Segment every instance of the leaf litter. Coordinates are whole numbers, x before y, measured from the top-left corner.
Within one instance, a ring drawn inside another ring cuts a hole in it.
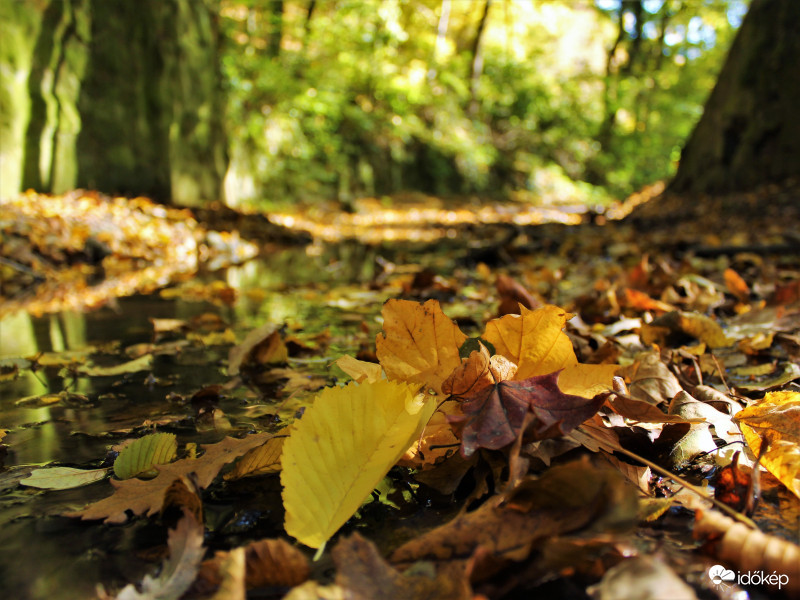
[[[543,590],[563,598],[576,589],[602,598],[634,585],[663,587],[685,596],[728,597],[743,585],[735,582],[723,589],[709,576],[711,566],[785,576],[743,586],[753,593],[797,592],[798,481],[794,378],[800,353],[798,293],[776,282],[792,265],[741,252],[703,260],[707,239],[701,231],[681,232],[701,250],[680,255],[671,251],[676,237],[654,232],[649,257],[635,231],[618,226],[612,264],[590,261],[579,267],[569,253],[606,256],[598,230],[558,231],[549,255],[533,251],[542,240],[525,231],[503,250],[514,262],[497,262],[493,247],[448,257],[444,267],[393,267],[373,276],[373,289],[389,302],[372,306],[342,303],[336,310],[354,310],[350,334],[316,343],[313,329],[290,344],[286,330],[303,331],[303,322],[257,322],[233,337],[205,338],[222,371],[200,385],[223,383],[215,392],[173,397],[174,407],[192,408],[194,435],[214,432],[217,442],[195,447],[186,429],[176,428],[182,443],[153,462],[142,452],[127,471],[131,479],[111,479],[111,494],[67,515],[85,520],[169,522],[169,512],[187,502],[195,506],[169,535],[170,557],[156,578],[146,574],[135,587],[116,579],[117,597],[243,597],[247,590],[273,589],[272,597],[503,597],[521,590]],[[152,378],[162,357],[190,358],[203,342],[186,322],[153,321],[153,337],[186,338],[186,345],[152,346],[112,365],[91,352],[61,368],[65,380]],[[30,481],[75,482],[106,478],[110,462],[99,454],[72,473],[57,465],[31,470]],[[735,451],[743,453],[734,461],[736,492],[752,500],[734,509],[715,498]],[[115,434],[146,440],[178,422],[164,415]],[[271,538],[246,539],[258,530],[242,524],[267,511]],[[341,368],[311,375],[301,354]],[[19,357],[16,373],[36,372],[36,357]],[[329,543],[318,565],[307,562],[310,550]],[[227,417],[228,395],[248,406]],[[245,300],[220,288],[221,306]],[[236,521],[220,520],[219,503],[233,508]],[[391,415],[405,415],[409,422],[392,434]],[[13,429],[2,441],[12,451],[21,442]],[[154,466],[155,479],[137,478]],[[90,393],[84,405],[99,401]]]

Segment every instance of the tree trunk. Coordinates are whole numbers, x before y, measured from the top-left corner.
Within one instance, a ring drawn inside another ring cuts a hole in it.
[[[12,196],[29,187],[41,192],[60,193],[80,186],[113,194],[148,195],[156,199],[188,205],[221,198],[222,182],[227,166],[227,144],[223,128],[224,103],[218,51],[219,43],[214,0],[42,0],[38,2],[0,2],[0,197]]]
[[[800,3],[796,0],[753,0],[707,103],[702,117],[685,145],[678,171],[669,189],[674,192],[722,193],[752,189],[761,185],[800,176],[800,120],[796,115],[800,100]]]

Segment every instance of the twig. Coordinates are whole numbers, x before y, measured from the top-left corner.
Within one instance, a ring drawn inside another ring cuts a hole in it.
[[[594,439],[603,446],[612,448],[615,452],[619,452],[649,467],[653,470],[683,486],[696,494],[700,497],[710,501],[715,507],[724,512],[736,520],[754,529],[758,529],[757,525],[748,517],[714,498],[708,497],[701,488],[692,484],[679,476],[649,460],[634,453],[614,443],[596,436],[589,430],[585,428],[580,428],[583,433]]]

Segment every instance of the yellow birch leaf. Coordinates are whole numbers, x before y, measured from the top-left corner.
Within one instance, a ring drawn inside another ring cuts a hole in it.
[[[739,411],[733,418],[739,424],[745,439],[754,454],[758,456],[761,450],[762,436],[769,442],[769,448],[760,463],[798,497],[800,497],[800,392],[770,392],[759,402]]]
[[[438,395],[442,395],[441,384],[461,362],[458,350],[467,338],[453,321],[443,313],[437,300],[430,300],[422,304],[412,301],[392,299],[383,304],[382,314],[384,319],[383,334],[378,335],[376,341],[376,354],[389,379],[417,383],[433,388]]]
[[[245,477],[279,472],[281,468],[280,461],[284,443],[288,437],[290,427],[284,427],[262,445],[250,450],[239,459],[232,470],[224,476],[224,480],[233,480]]]
[[[156,433],[145,436],[134,441],[122,449],[114,462],[114,474],[120,479],[128,479],[152,470],[154,466],[168,463],[176,457],[177,451],[177,442],[175,434],[169,433]]]
[[[382,377],[382,368],[380,364],[359,360],[348,355],[344,355],[334,362],[343,372],[359,383],[366,381],[370,382],[379,381]]]
[[[327,388],[320,393],[299,422],[295,424],[283,447],[281,480],[283,485],[283,500],[286,513],[285,530],[306,546],[319,548],[350,518],[374,488],[418,437],[435,408],[435,399],[416,394],[417,386],[384,380],[359,384],[352,382],[342,388]]]
[[[507,315],[489,322],[484,333],[481,337],[493,345],[497,353],[519,365],[514,380],[528,379],[533,376],[546,375],[566,367],[572,366],[578,362],[570,339],[562,330],[571,316],[561,308],[553,305],[547,305],[535,310],[530,310],[521,305],[521,315]]]

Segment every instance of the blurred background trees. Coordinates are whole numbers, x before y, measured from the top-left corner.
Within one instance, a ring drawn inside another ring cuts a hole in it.
[[[286,202],[380,196],[406,191],[534,202],[604,203],[674,173],[684,141],[696,123],[748,3],[744,0],[123,0],[57,0],[26,3],[1,2],[0,68],[0,149],[3,169],[0,193],[7,196],[27,187],[50,192],[82,186],[191,204],[224,197],[231,205],[246,203],[267,207]]]

